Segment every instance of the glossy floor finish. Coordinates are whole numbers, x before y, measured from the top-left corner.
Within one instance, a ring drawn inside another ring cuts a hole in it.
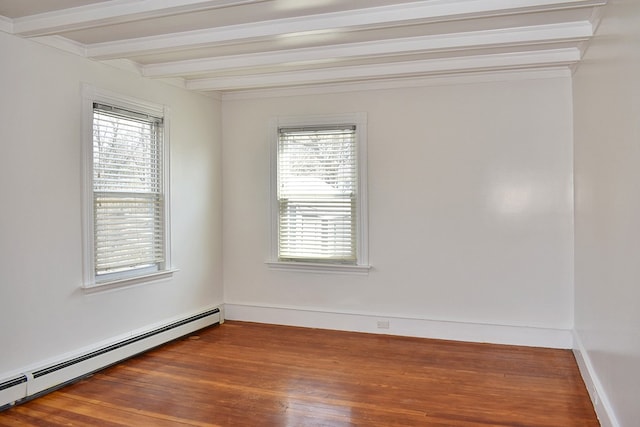
[[[48,395],[0,413],[0,426],[349,426],[599,426],[571,351],[468,343],[330,331],[238,322],[226,322],[137,357]]]

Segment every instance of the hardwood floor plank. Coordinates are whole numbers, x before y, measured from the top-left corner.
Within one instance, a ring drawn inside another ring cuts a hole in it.
[[[126,425],[135,426],[354,426],[380,427],[399,426],[470,427],[474,426],[589,427],[599,425],[571,351],[421,339],[235,322],[227,322],[220,326],[207,329],[124,362],[51,394],[0,413],[0,426]]]

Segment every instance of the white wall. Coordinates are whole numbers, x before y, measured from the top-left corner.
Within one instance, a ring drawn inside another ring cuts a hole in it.
[[[218,101],[158,82],[142,79],[131,73],[94,62],[0,32],[0,344],[0,379],[22,368],[92,344],[222,302],[221,251],[221,151],[220,106]],[[87,294],[80,289],[82,276],[81,231],[81,82],[107,90],[170,106],[171,112],[173,262],[180,270],[168,281],[112,291]]]
[[[551,78],[510,79],[502,82],[481,82],[302,96],[260,97],[248,99],[230,97],[223,101],[224,289],[227,306],[292,308],[330,313],[353,313],[457,322],[571,330],[573,323],[572,116],[570,75]],[[274,115],[325,114],[342,112],[364,112],[368,114],[370,250],[372,269],[368,276],[312,274],[270,270],[266,265],[268,240],[268,119]]]
[[[612,425],[637,426],[640,419],[640,256],[640,2],[614,0],[607,6],[606,13],[596,35],[574,77],[576,216],[575,242],[576,326],[581,352],[592,369],[586,383],[598,390],[603,400],[596,405],[600,414],[609,413]],[[602,426],[610,425],[606,419]]]

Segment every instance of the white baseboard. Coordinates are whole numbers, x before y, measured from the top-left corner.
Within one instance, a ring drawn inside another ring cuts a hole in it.
[[[315,328],[427,338],[462,341],[566,349],[573,348],[571,330],[455,322],[362,313],[334,312],[303,308],[276,306],[262,306],[246,304],[225,303],[225,319]]]
[[[573,351],[581,374],[589,394],[599,420],[602,427],[621,427],[614,413],[607,395],[596,373],[588,353],[585,348],[578,332],[574,330],[573,335],[574,347]]]
[[[220,307],[214,307],[186,316],[171,319],[116,337],[111,340],[98,343],[91,347],[87,347],[42,362],[35,366],[25,367],[19,371],[7,376],[0,377],[0,410],[19,402],[52,390],[60,386],[160,345],[203,328],[220,322],[222,318]]]

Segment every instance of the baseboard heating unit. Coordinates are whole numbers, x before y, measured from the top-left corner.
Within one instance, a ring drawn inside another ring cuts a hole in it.
[[[26,372],[4,380],[0,380],[0,411],[7,409],[18,403],[29,400],[77,380],[97,371],[148,350],[206,327],[218,324],[223,322],[220,309],[214,308],[203,312],[127,338],[83,354]]]

